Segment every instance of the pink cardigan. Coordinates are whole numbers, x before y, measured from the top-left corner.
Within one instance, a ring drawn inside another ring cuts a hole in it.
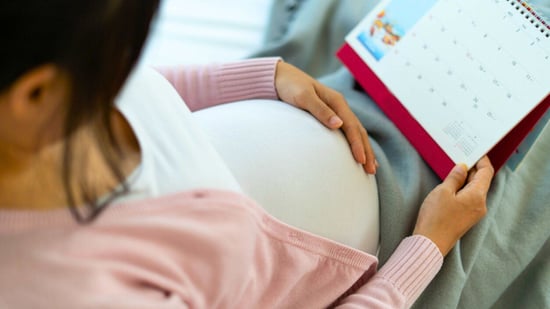
[[[273,218],[251,200],[237,193],[211,190],[194,190],[172,195],[110,206],[92,225],[77,225],[66,209],[44,212],[0,210],[0,307],[35,308],[44,306],[54,308],[323,308],[331,305],[346,308],[406,308],[412,304],[440,269],[443,259],[435,244],[422,236],[405,238],[388,262],[378,272],[376,257],[291,227]],[[269,58],[187,70],[161,70],[194,110],[229,101],[257,97],[277,97],[273,85],[273,75],[277,59]],[[260,90],[248,91],[252,85]]]
[[[191,111],[194,111],[224,103],[256,98],[269,99],[279,99],[274,84],[276,65],[280,58],[259,58],[243,61],[203,66],[168,67],[156,68],[175,88]]]
[[[441,255],[430,240],[417,236],[405,239],[390,260],[376,273],[377,262],[375,257],[293,228],[278,221],[266,213],[251,200],[236,193],[206,190],[188,192],[121,205],[112,205],[93,225],[79,226],[65,209],[46,213],[0,211],[0,306],[8,308],[37,308],[45,306],[52,308],[324,308],[335,302],[353,286],[352,294],[337,302],[343,308],[404,308],[410,306],[437,272],[441,264]]]

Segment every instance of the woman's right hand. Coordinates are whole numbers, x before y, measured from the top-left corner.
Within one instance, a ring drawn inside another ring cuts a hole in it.
[[[469,173],[464,165],[456,165],[443,182],[428,195],[421,206],[413,234],[422,235],[432,240],[438,247],[444,257],[452,249],[457,241],[471,228],[484,217],[487,211],[486,202],[487,194],[494,174],[494,170],[488,157],[483,157]]]

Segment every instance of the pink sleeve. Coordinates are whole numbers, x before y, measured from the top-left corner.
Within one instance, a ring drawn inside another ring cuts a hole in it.
[[[353,294],[345,298],[337,308],[410,308],[416,300],[439,271],[443,262],[443,257],[435,244],[430,240],[422,236],[412,236],[403,240],[394,253],[381,269]]]
[[[214,64],[198,66],[164,67],[157,69],[174,87],[192,112],[201,109],[224,103],[250,99],[278,99],[275,87],[275,79],[276,65],[280,58],[256,58],[221,64]]]

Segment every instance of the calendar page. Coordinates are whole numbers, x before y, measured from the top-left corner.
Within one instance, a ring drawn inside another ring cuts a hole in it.
[[[455,163],[466,163],[470,168],[509,132],[550,93],[550,32],[545,17],[537,14],[528,2],[515,0],[384,0],[346,37],[346,41],[433,139]]]

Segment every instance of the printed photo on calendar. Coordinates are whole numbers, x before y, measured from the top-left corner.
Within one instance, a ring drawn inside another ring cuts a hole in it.
[[[383,9],[373,16],[372,20],[368,22],[367,27],[357,35],[357,39],[373,56],[376,60],[380,60],[394,46],[399,43],[399,41],[438,0],[419,0],[415,1],[405,0],[391,0]]]

